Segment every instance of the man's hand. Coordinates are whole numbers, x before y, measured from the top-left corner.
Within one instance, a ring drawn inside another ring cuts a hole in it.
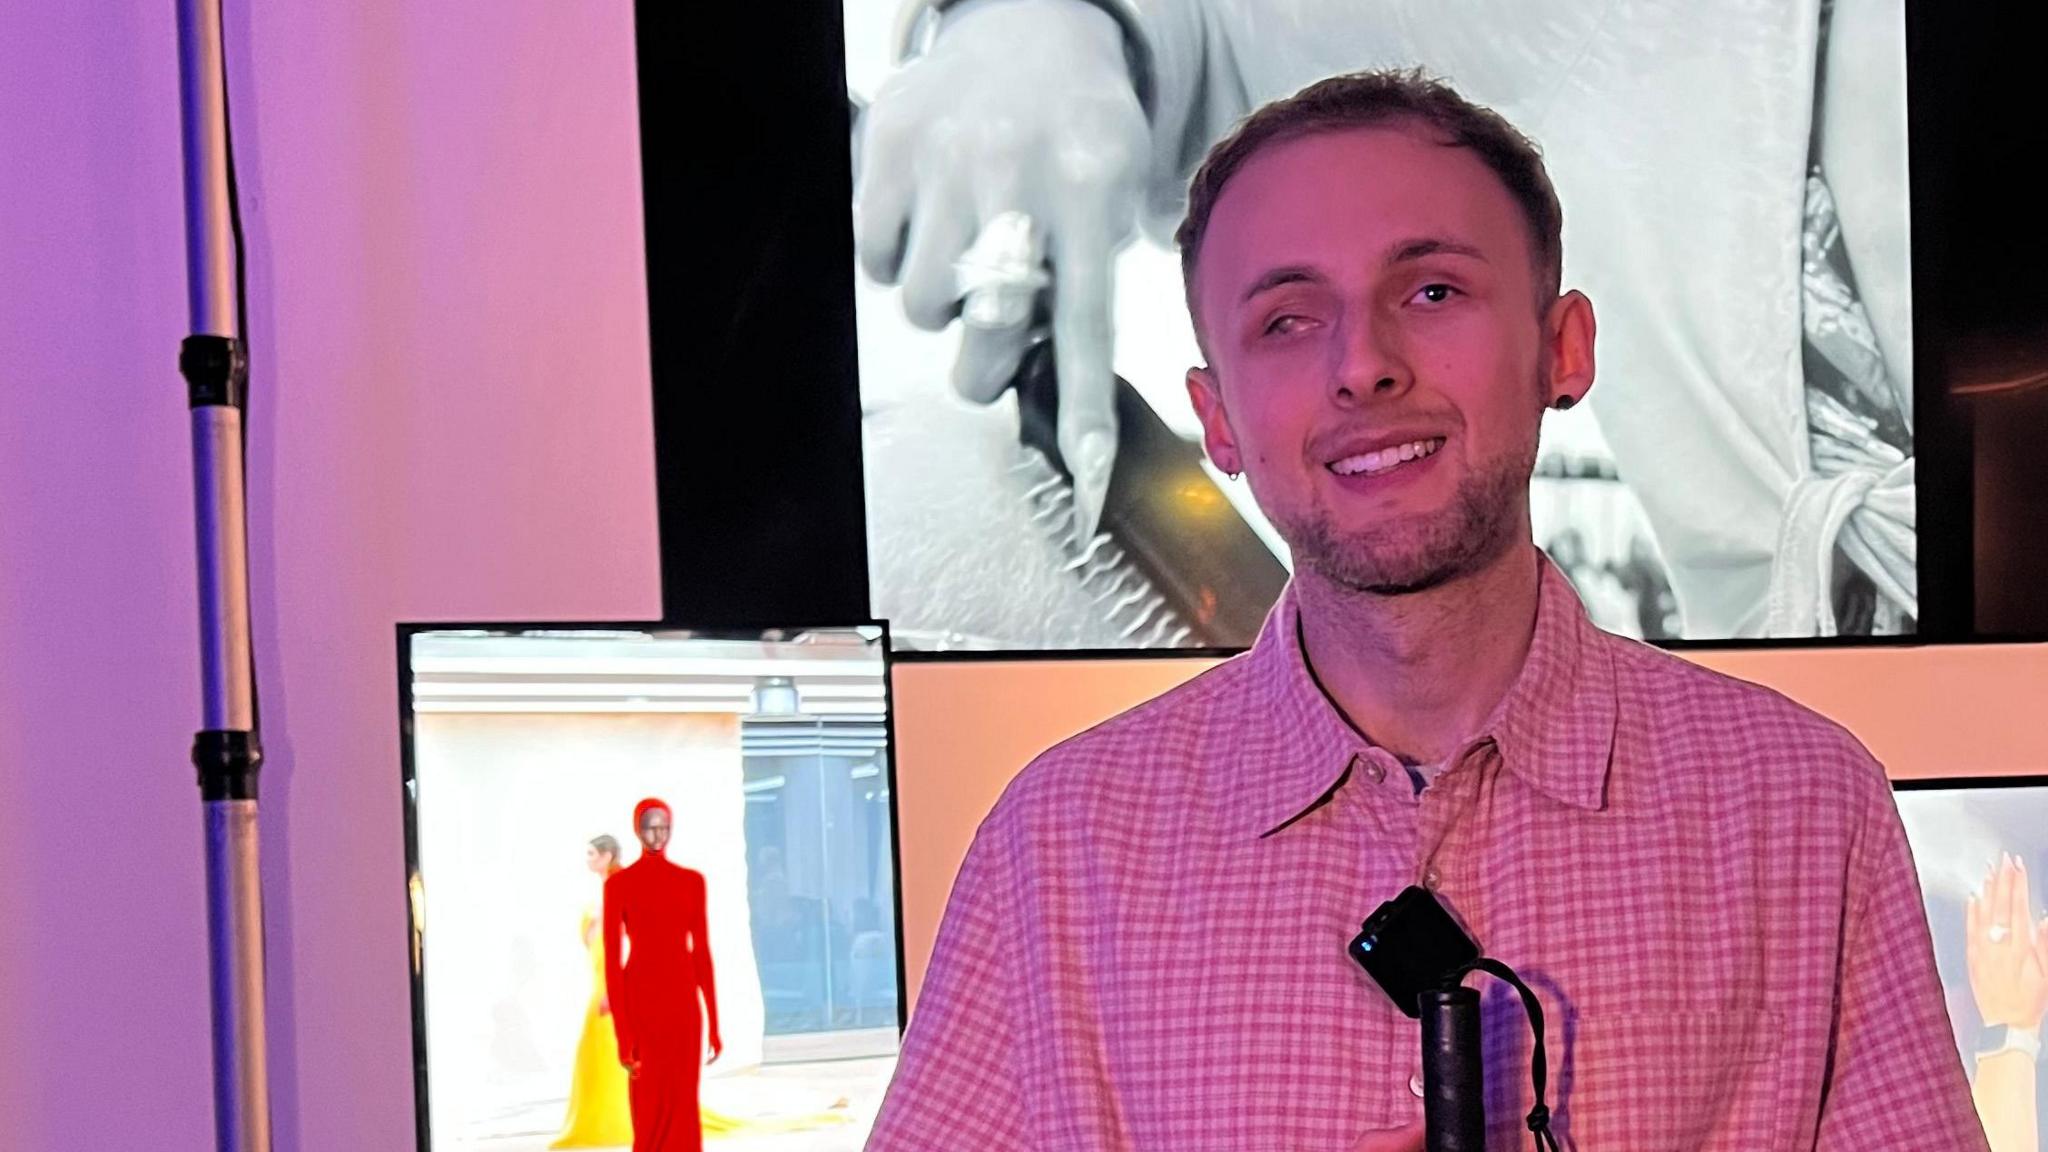
[[[1970,985],[1981,1018],[1986,1025],[2038,1029],[2048,1011],[2048,920],[2037,925],[2032,919],[2028,878],[2022,863],[2003,853],[1978,892],[1966,905],[1967,961]]]
[[[600,995],[598,1002],[597,1012],[600,1017],[605,1017],[609,1016],[611,1011],[608,996]]]
[[[716,1062],[722,1053],[723,1049],[722,1039],[717,1031],[713,1029],[708,1036],[709,1055],[705,1063],[711,1064]]]
[[[964,310],[962,345],[952,376],[957,391],[976,402],[992,402],[1011,380],[1032,337],[1036,294],[1049,283],[1059,385],[1058,447],[1074,476],[1083,536],[1095,532],[1115,453],[1112,296],[1114,257],[1134,231],[1149,151],[1149,129],[1130,76],[1119,24],[1105,12],[1076,0],[967,0],[947,11],[929,52],[889,77],[865,115],[855,205],[857,247],[863,268],[879,283],[901,283],[904,312],[919,327],[938,331]],[[1058,280],[1045,280],[1048,260]]]
[[[1425,1147],[1425,1135],[1423,1122],[1419,1119],[1399,1129],[1383,1130],[1368,1134],[1352,1147],[1351,1152],[1422,1152]]]

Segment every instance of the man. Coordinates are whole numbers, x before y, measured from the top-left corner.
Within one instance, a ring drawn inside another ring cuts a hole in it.
[[[905,316],[925,329],[961,320],[955,387],[983,402],[1002,393],[1039,318],[1029,307],[979,321],[974,299],[1002,278],[1027,287],[1046,278],[1060,389],[1059,446],[1073,473],[1085,537],[1103,500],[1117,440],[1113,401],[1114,257],[1142,222],[1156,234],[1178,217],[1187,176],[1209,144],[1251,109],[1329,74],[1421,64],[1538,134],[1575,225],[1568,273],[1602,301],[1609,385],[1591,400],[1601,431],[1656,537],[1692,637],[1829,635],[1854,623],[1898,633],[1919,610],[1915,573],[1903,0],[1603,4],[1545,0],[908,0],[930,42],[881,87],[863,117],[855,236],[869,276],[900,285]],[[1837,620],[1835,586],[1874,585],[1883,615]],[[1037,254],[1002,241],[1019,218],[1032,222]],[[1883,426],[1904,435],[1895,445],[1870,429]]]
[[[1542,411],[1579,403],[1594,382],[1594,310],[1584,294],[1559,291],[1560,210],[1535,149],[1501,119],[1414,75],[1377,73],[1331,79],[1253,115],[1197,172],[1179,235],[1190,306],[1208,363],[1186,380],[1216,466],[1242,473],[1293,553],[1295,577],[1251,652],[1042,756],[1009,787],[965,858],[871,1148],[1419,1150],[1419,1034],[1343,951],[1364,915],[1410,883],[1430,888],[1489,954],[1516,968],[1546,1002],[1555,1133],[1586,1150],[1982,1148],[1942,1003],[1910,859],[1883,772],[1848,733],[1779,697],[1598,631],[1531,540],[1528,490]],[[1492,1147],[1517,1147],[1529,1101],[1528,1044],[1512,999],[1491,1007],[1487,1077]]]
[[[637,805],[633,821],[644,851],[633,864],[607,878],[604,885],[606,993],[616,1026],[619,1058],[630,1075],[628,1090],[634,1133],[633,1152],[683,1152],[702,1148],[698,1087],[707,1037],[712,1062],[722,1052],[713,969],[708,939],[705,878],[699,873],[673,864],[664,856],[673,820],[666,803],[650,798]]]

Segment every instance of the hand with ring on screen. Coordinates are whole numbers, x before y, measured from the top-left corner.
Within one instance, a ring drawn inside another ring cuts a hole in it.
[[[900,284],[905,315],[919,327],[938,331],[960,317],[963,341],[951,377],[957,392],[981,404],[995,400],[1012,380],[1048,302],[1059,384],[1058,446],[1073,476],[1083,537],[1096,530],[1115,455],[1112,293],[1114,257],[1134,235],[1150,150],[1150,129],[1127,62],[1123,27],[1107,11],[1084,0],[967,0],[945,6],[928,50],[891,75],[861,118],[855,197],[856,242],[863,270],[879,283]]]
[[[2032,919],[2028,877],[2023,865],[2009,854],[2001,854],[1978,892],[1969,898],[1966,908],[1967,962],[1971,989],[1982,1021],[1988,1026],[2004,1026],[2025,1030],[2037,1030],[2048,1013],[2048,919],[2037,925]]]

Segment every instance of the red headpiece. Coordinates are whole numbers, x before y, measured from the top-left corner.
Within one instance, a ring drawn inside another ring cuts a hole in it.
[[[639,802],[634,811],[633,824],[636,836],[639,833],[645,813],[657,809],[673,818],[672,810],[665,802],[657,798],[647,798]]]

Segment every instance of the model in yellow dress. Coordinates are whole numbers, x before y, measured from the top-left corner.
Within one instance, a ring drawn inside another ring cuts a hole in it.
[[[617,1043],[605,993],[605,964],[603,934],[599,930],[601,909],[594,905],[584,911],[580,933],[591,963],[592,988],[577,1049],[563,1131],[549,1148],[570,1149],[631,1146],[633,1134],[628,1097],[628,1075],[618,1058]],[[620,870],[618,841],[606,834],[592,839],[585,855],[591,869],[602,877]]]

